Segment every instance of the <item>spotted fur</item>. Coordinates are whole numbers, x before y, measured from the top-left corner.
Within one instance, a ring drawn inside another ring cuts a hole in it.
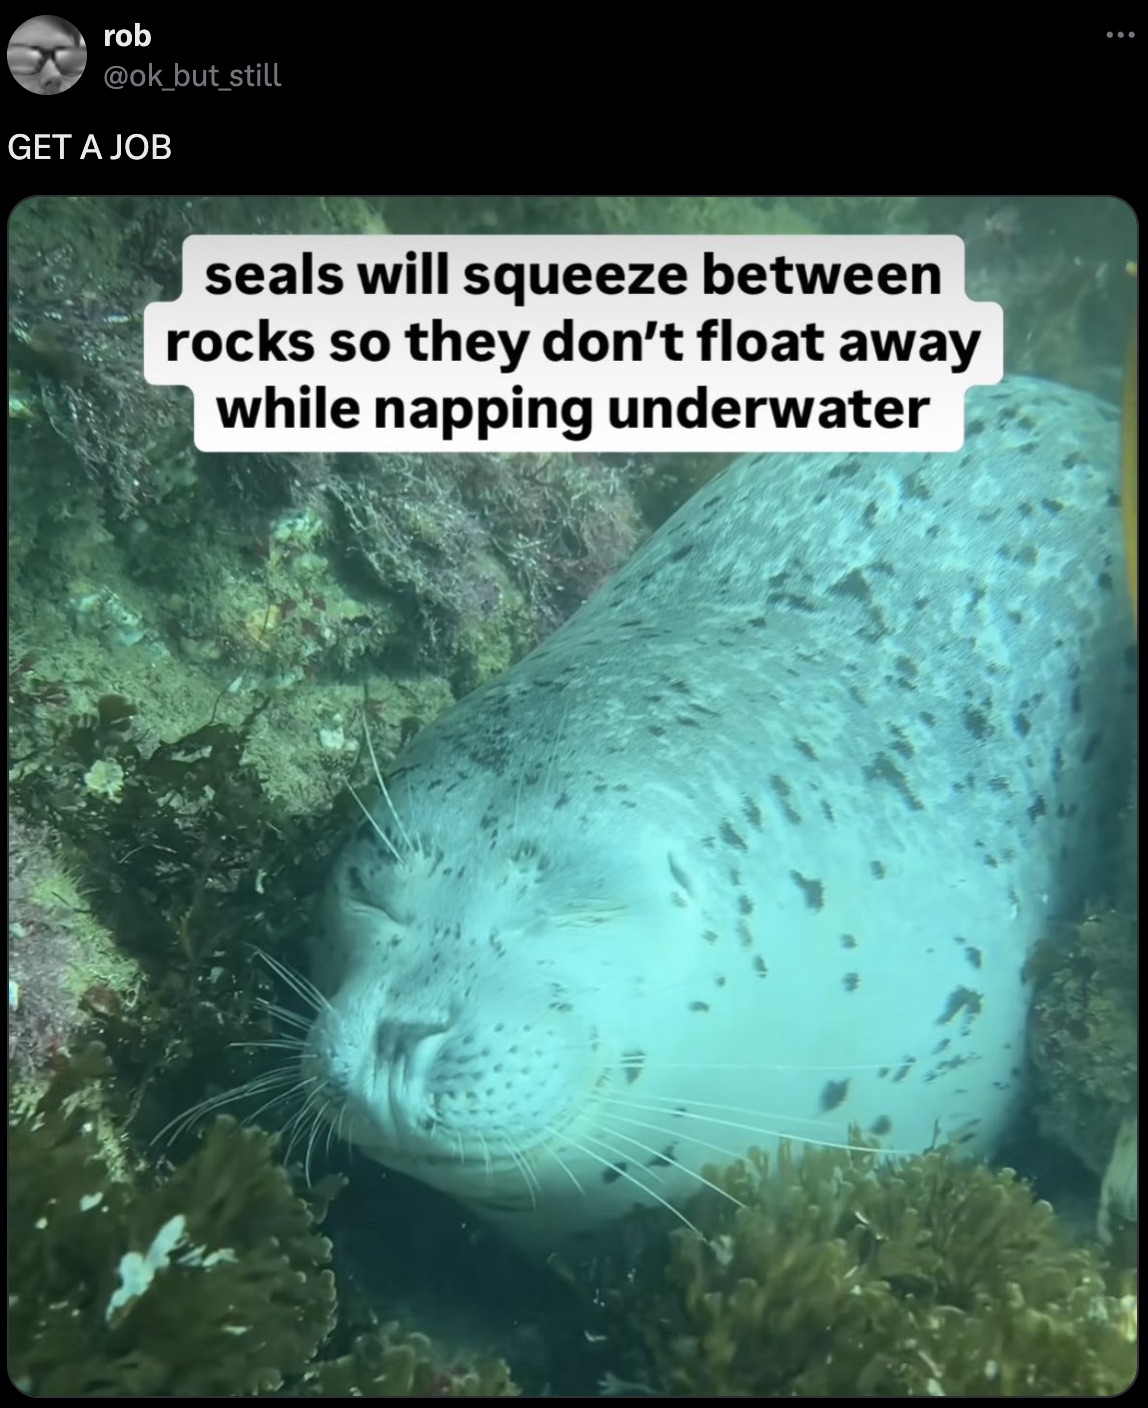
[[[683,1202],[702,1167],[779,1136],[839,1143],[856,1124],[900,1151],[927,1147],[936,1132],[990,1149],[1020,1092],[1026,1007],[1025,958],[1056,916],[1074,916],[1104,868],[1108,831],[1127,780],[1134,702],[1132,627],[1124,594],[1115,412],[1084,393],[1018,378],[968,393],[966,448],[955,455],[746,456],[700,492],[552,639],[424,730],[394,764],[383,801],[335,866],[316,949],[315,978],[331,1002],[311,1031],[308,1065],[342,1130],[375,1156],[500,1217],[519,1237],[544,1245],[645,1202]]]

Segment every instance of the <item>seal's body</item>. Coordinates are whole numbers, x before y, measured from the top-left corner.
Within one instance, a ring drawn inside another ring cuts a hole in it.
[[[938,1135],[987,1150],[1006,1123],[1024,1066],[1025,958],[1058,917],[1071,917],[1103,881],[1106,835],[1126,785],[1133,701],[1132,626],[1123,586],[1115,411],[1080,392],[1020,379],[968,393],[966,449],[953,455],[745,457],[705,487],[546,644],[428,727],[395,763],[384,798],[338,860],[327,897],[314,977],[329,1001],[311,1030],[307,1062],[341,1131],[383,1162],[454,1194],[543,1245],[644,1202],[682,1203],[698,1186],[697,1171],[778,1137],[844,1143],[853,1124],[899,1152],[923,1149]]]

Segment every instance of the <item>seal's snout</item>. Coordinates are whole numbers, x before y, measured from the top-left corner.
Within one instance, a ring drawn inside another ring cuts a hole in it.
[[[435,1100],[443,1049],[449,1038],[451,1021],[405,1019],[392,1014],[375,1017],[359,1001],[334,1001],[313,1027],[305,1060],[305,1070],[320,1085],[326,1095],[331,1113],[348,1119],[361,1137],[398,1149],[425,1136],[436,1122]]]
[[[464,1191],[480,1167],[485,1194],[523,1192],[522,1159],[566,1127],[600,1077],[595,1035],[569,999],[560,1002],[552,975],[542,981],[529,966],[524,975],[444,993],[442,982],[423,972],[420,979],[394,959],[385,979],[368,969],[349,978],[324,1002],[309,1036],[303,1073],[324,1118],[381,1162],[452,1191]]]

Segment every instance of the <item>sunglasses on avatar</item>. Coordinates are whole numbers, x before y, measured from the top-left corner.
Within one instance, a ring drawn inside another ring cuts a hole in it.
[[[62,75],[75,76],[82,72],[86,63],[86,50],[75,46],[62,46],[54,48],[45,48],[38,46],[17,44],[8,46],[8,63],[11,72],[27,76],[40,72],[50,59]]]

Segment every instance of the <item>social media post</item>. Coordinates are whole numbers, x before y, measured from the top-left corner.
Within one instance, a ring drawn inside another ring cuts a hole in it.
[[[1060,1396],[1120,1393],[1135,1373],[1135,1305],[1127,1255],[1136,1225],[1136,220],[1112,197],[124,196],[40,195],[17,204],[9,223],[9,955],[11,1378],[29,1395],[976,1395],[985,1383]],[[993,1264],[938,1271],[937,1247],[979,1246],[993,1225]],[[64,75],[69,47],[40,32],[27,45]],[[1072,1352],[1045,1354],[1049,1323]],[[785,1306],[783,1336],[759,1308]]]

